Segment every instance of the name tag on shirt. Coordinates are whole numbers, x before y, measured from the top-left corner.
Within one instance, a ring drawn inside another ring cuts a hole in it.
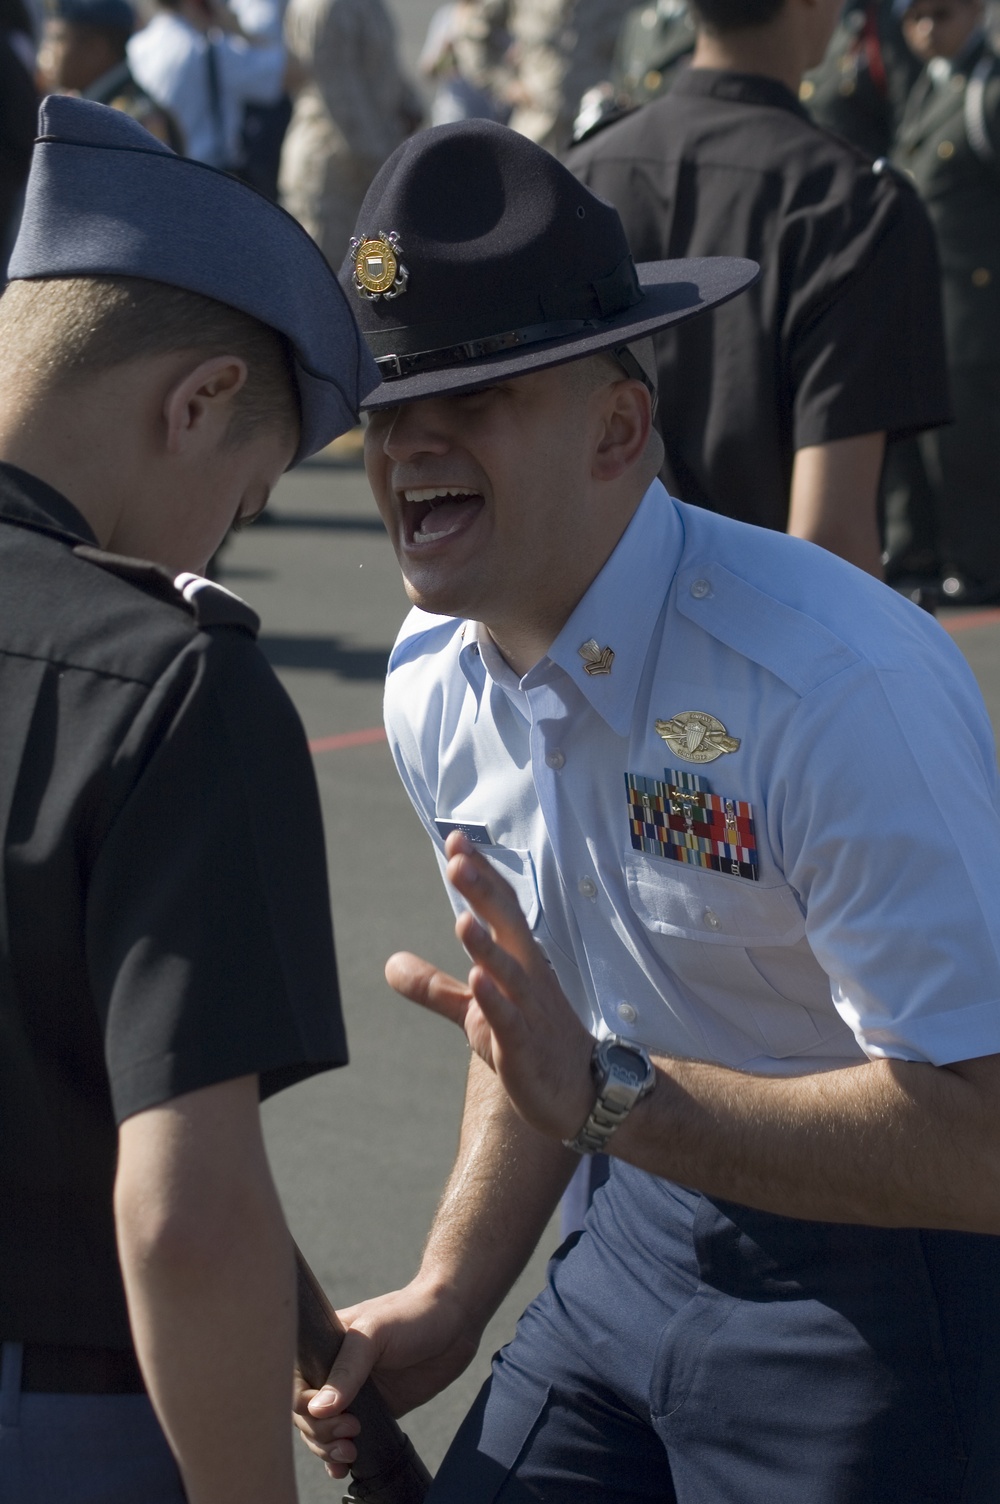
[[[631,843],[634,850],[752,881],[760,879],[752,806],[748,803],[711,793],[703,779],[695,774],[664,769],[664,781],[629,773],[625,774]]]
[[[457,831],[464,835],[471,843],[481,845],[494,845],[487,827],[483,825],[460,822],[453,822],[440,819],[435,819],[434,823],[443,841],[452,833]]]

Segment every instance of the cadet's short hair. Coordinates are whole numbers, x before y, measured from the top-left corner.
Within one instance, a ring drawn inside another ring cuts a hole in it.
[[[284,336],[256,319],[218,301],[172,286],[142,278],[99,277],[16,280],[7,285],[0,303],[0,365],[41,389],[57,389],[102,373],[131,361],[189,349],[203,358],[231,354],[245,360],[249,377],[235,400],[229,439],[234,445],[251,438],[261,423],[298,433],[299,403],[290,349]]]
[[[783,8],[786,0],[689,0],[695,19],[705,30],[719,34],[766,25],[774,19]]]

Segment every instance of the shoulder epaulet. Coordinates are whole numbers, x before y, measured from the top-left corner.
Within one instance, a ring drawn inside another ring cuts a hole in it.
[[[575,147],[593,139],[608,127],[615,124],[636,112],[639,106],[630,105],[616,107],[601,115],[595,120],[589,122],[576,130],[570,142],[570,147]]]
[[[74,554],[128,581],[155,598],[188,611],[200,627],[227,626],[240,628],[256,638],[260,627],[260,618],[246,602],[223,586],[195,574],[185,572],[175,578],[165,567],[149,561],[122,556],[82,544],[73,549]]]
[[[894,162],[890,158],[882,156],[874,160],[871,165],[871,170],[874,175],[881,177],[887,177],[892,181],[905,184],[910,190],[914,189],[913,179],[906,169]]]

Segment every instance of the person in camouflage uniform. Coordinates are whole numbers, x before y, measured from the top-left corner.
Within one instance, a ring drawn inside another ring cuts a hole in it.
[[[395,24],[382,0],[291,0],[286,16],[285,35],[289,51],[306,66],[312,76],[297,96],[282,152],[279,185],[281,204],[310,232],[335,270],[342,263],[367,188],[384,160],[421,122],[424,106],[398,60]]]
[[[928,64],[912,90],[900,127],[894,158],[918,187],[936,231],[941,263],[948,366],[956,423],[921,437],[906,474],[889,493],[887,522],[888,574],[939,577],[945,599],[957,603],[1000,602],[1000,61],[984,35],[982,0],[913,0],[902,22],[909,44]]]
[[[517,67],[511,127],[556,153],[568,147],[581,98],[592,86],[610,77],[617,36],[629,6],[628,0],[512,0],[510,25]]]

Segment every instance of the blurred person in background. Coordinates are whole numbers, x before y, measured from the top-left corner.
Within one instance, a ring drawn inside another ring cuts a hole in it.
[[[949,419],[934,237],[913,189],[810,121],[797,96],[803,72],[822,59],[836,23],[840,0],[699,0],[697,51],[668,94],[601,131],[569,154],[566,164],[596,193],[619,209],[636,260],[714,255],[746,255],[762,264],[762,280],[745,296],[656,340],[660,424],[667,454],[661,476],[672,494],[725,515],[808,538],[878,576],[882,567],[876,502],[887,435],[907,434]]]
[[[242,160],[239,176],[275,202],[278,196],[278,176],[282,143],[291,117],[292,105],[290,91],[303,81],[294,70],[286,68],[285,87],[277,101],[270,103],[248,102],[244,110],[242,133]],[[230,0],[230,6],[245,37],[282,44],[286,0]]]
[[[36,67],[40,94],[73,93],[120,110],[137,120],[148,132],[181,154],[186,148],[178,125],[169,112],[158,105],[133,77],[126,53],[127,43],[135,28],[135,14],[128,0],[55,0],[45,23]]]
[[[423,103],[399,61],[395,23],[382,0],[290,0],[285,21],[285,40],[291,54],[308,70],[309,80],[298,90],[282,151],[279,178],[280,202],[307,230],[335,269],[343,261],[366,190],[382,163],[423,120]]]
[[[435,90],[430,112],[431,126],[469,118],[489,118],[505,124],[511,111],[508,96],[511,80],[506,60],[511,38],[507,29],[509,0],[454,0],[435,11],[418,62],[421,74]]]
[[[510,21],[517,77],[512,92],[513,110],[509,120],[510,127],[558,154],[569,146],[581,100],[592,87],[609,77],[619,30],[630,7],[627,0],[512,0]]]
[[[233,11],[221,0],[157,0],[157,9],[150,23],[130,39],[126,52],[133,77],[159,105],[174,116],[184,136],[188,156],[225,171],[239,173],[243,160],[242,137],[245,107],[250,103],[273,104],[282,97],[287,58],[281,41],[245,36]]]
[[[920,68],[905,42],[892,0],[869,0],[862,5],[848,1],[822,64],[805,75],[799,95],[815,121],[851,141],[873,159],[889,155],[908,94]]]
[[[28,174],[37,113],[37,98],[33,80],[34,60],[34,37],[32,20],[22,0],[0,0],[0,289],[3,284],[8,255],[16,233],[24,186]]]
[[[1000,63],[985,34],[982,0],[918,0],[904,9],[903,28],[909,46],[926,65],[909,96],[894,157],[915,182],[934,224],[941,262],[948,369],[956,418],[954,425],[922,435],[902,459],[887,495],[887,576],[908,589],[921,580],[939,583],[945,600],[957,604],[1000,603]]]

